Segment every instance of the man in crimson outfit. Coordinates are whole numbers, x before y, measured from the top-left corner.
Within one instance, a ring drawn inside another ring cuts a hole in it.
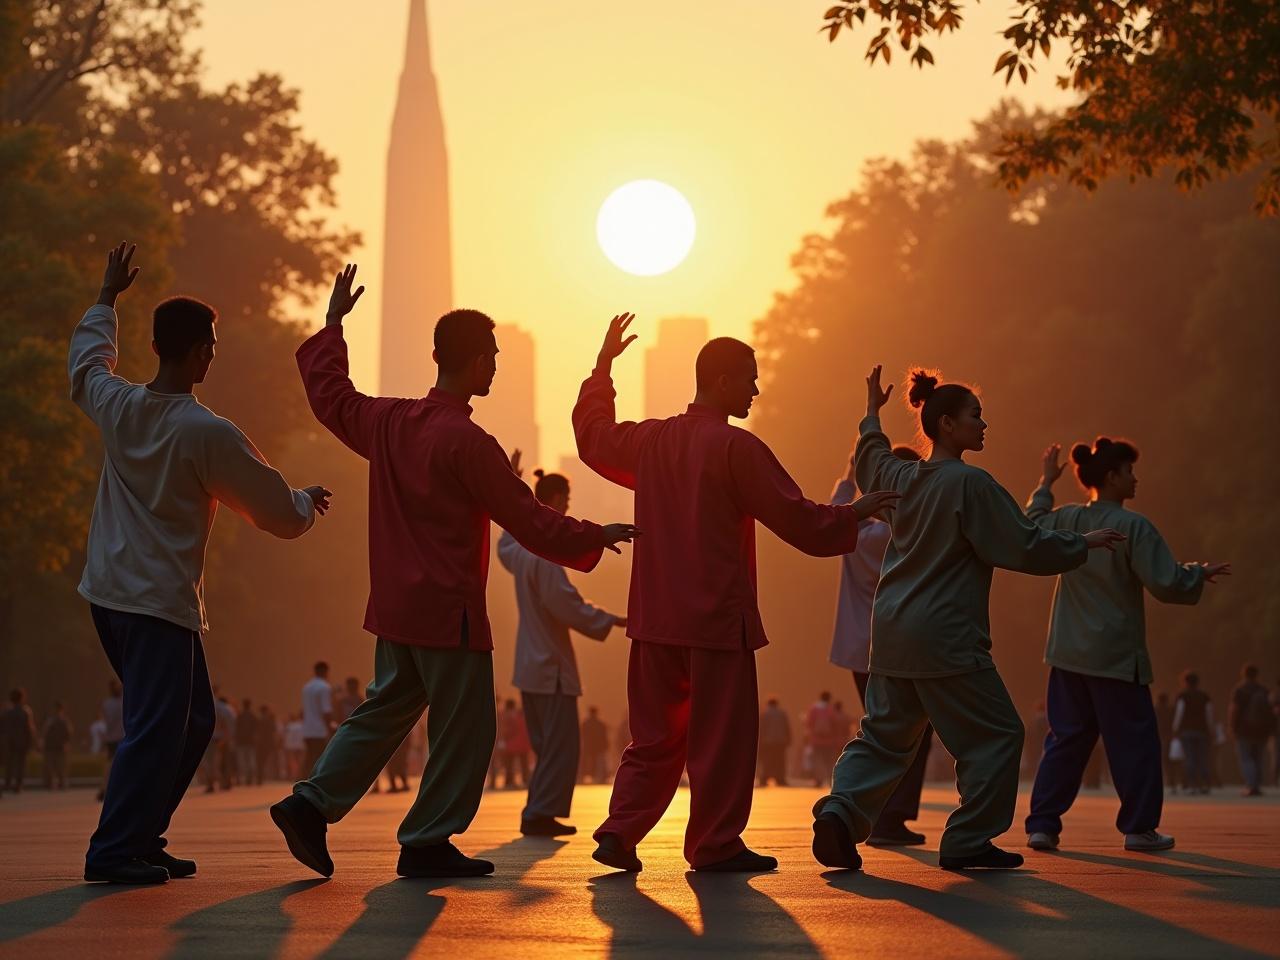
[[[470,398],[487,395],[497,367],[493,320],[475,310],[455,310],[440,318],[435,328],[433,357],[439,369],[436,385],[425,398],[377,398],[359,394],[350,380],[342,322],[365,288],[351,292],[356,268],[350,264],[336,279],[324,328],[301,345],[296,357],[311,407],[318,420],[369,464],[369,516],[370,592],[364,628],[376,636],[374,675],[365,699],[339,727],[306,777],[270,812],[296,859],[325,876],[334,872],[326,841],[327,824],[340,820],[363,797],[428,706],[429,756],[416,799],[398,830],[400,876],[449,877],[491,874],[493,863],[464,856],[449,840],[467,829],[479,806],[495,736],[491,633],[485,605],[490,519],[499,524],[533,553],[579,570],[592,570],[605,548],[630,540],[635,528],[620,523],[604,527],[563,515],[539,502],[516,474],[496,440],[471,420]]]
[[[808,501],[762,440],[727,422],[729,417],[745,418],[758,391],[754,351],[746,344],[725,337],[703,346],[696,363],[697,393],[684,414],[660,420],[616,423],[611,364],[635,338],[626,334],[633,314],[613,318],[594,370],[583,384],[572,416],[580,458],[603,477],[635,491],[635,517],[644,535],[636,541],[626,631],[632,642],[627,676],[632,741],[624,752],[615,779],[608,819],[596,830],[596,861],[627,871],[641,870],[635,847],[666,811],[687,764],[692,799],[683,853],[698,871],[747,872],[775,869],[777,860],[748,850],[740,836],[748,821],[757,756],[758,714],[755,651],[767,643],[757,604],[754,537],[756,519],[799,550],[817,556],[841,556],[856,547],[858,521],[892,505],[897,494],[871,494],[849,505],[833,506]]]

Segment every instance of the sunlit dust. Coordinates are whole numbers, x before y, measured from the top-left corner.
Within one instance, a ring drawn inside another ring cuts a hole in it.
[[[601,249],[612,263],[626,272],[641,276],[654,276],[669,272],[685,260],[692,247],[696,230],[694,213],[689,203],[679,191],[667,184],[654,180],[639,180],[627,183],[613,191],[601,206],[597,219],[597,236]]]

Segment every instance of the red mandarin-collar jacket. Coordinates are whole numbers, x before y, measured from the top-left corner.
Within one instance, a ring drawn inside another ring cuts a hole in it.
[[[340,326],[324,328],[301,345],[296,356],[310,405],[317,419],[348,447],[369,461],[369,521],[370,593],[364,626],[369,632],[395,642],[428,647],[456,647],[462,644],[464,615],[468,630],[467,647],[477,650],[493,650],[485,596],[489,556],[489,524],[493,519],[532,552],[573,569],[589,572],[602,556],[603,533],[598,525],[562,515],[540,503],[514,472],[496,440],[470,419],[471,407],[462,400],[436,389],[420,399],[375,398],[358,393],[349,379],[347,349]]]
[[[807,554],[838,557],[855,549],[859,523],[852,507],[813,503],[803,494],[763,441],[707,406],[691,403],[685,413],[665,419],[616,423],[612,378],[596,370],[583,384],[572,416],[580,459],[603,477],[635,491],[635,521],[640,533],[635,542],[628,611],[628,636],[641,641],[720,649],[756,649],[768,643],[756,603],[755,523],[757,519],[782,539]]]

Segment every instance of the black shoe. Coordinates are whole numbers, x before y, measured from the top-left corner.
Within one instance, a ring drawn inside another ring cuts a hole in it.
[[[165,868],[170,878],[176,879],[193,877],[197,871],[197,863],[193,860],[176,858],[163,849],[151,855],[139,859],[153,866]]]
[[[397,867],[397,875],[408,878],[432,878],[485,876],[494,873],[494,864],[488,860],[466,857],[451,842],[446,842],[423,847],[402,845]]]
[[[122,884],[159,884],[167,882],[170,878],[168,871],[162,866],[156,866],[137,858],[114,867],[96,868],[86,864],[84,879],[88,882],[100,882]]]
[[[1020,854],[1004,851],[990,844],[987,849],[977,854],[959,857],[939,856],[939,865],[942,869],[949,870],[984,869],[1016,869],[1023,865],[1024,859]]]
[[[823,812],[814,820],[813,829],[812,853],[816,860],[823,865],[831,868],[856,870],[862,867],[862,859],[843,820],[834,812]]]
[[[317,808],[299,794],[293,794],[269,808],[271,817],[284,836],[291,854],[301,863],[325,877],[332,877],[334,870],[334,864],[328,852],[326,839],[327,823]]]
[[[627,847],[617,835],[609,833],[600,834],[597,849],[592,853],[592,858],[605,865],[628,872],[638,872],[642,870],[642,864],[637,855],[634,847]]]
[[[523,835],[552,837],[572,835],[577,833],[576,827],[571,825],[561,823],[550,817],[541,817],[521,821],[520,831]]]
[[[878,824],[866,842],[872,846],[903,846],[920,845],[925,843],[926,838],[923,834],[910,830],[903,822],[886,825]]]
[[[776,870],[778,865],[777,859],[771,856],[758,854],[745,848],[736,854],[726,859],[708,865],[692,867],[697,872],[728,872],[740,873],[763,872]]]

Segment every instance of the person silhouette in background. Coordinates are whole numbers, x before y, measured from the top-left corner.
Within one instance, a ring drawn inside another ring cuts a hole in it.
[[[857,549],[841,558],[841,573],[836,618],[829,660],[833,664],[850,671],[865,711],[870,658],[872,606],[891,532],[887,517],[868,517],[860,523]],[[874,846],[917,845],[925,842],[925,836],[908,828],[905,822],[917,819],[933,731],[927,726],[914,760],[877,818],[867,842]],[[830,501],[834,504],[850,503],[858,496],[854,456],[850,454],[847,474],[837,482]],[[920,461],[920,454],[912,447],[901,445],[893,447],[894,456],[906,462]]]
[[[435,325],[433,357],[439,369],[435,387],[423,398],[386,398],[361,395],[350,381],[343,321],[365,289],[352,289],[357,267],[349,265],[335,279],[324,328],[300,345],[296,361],[316,419],[369,464],[369,531],[370,593],[364,627],[377,638],[368,697],[339,727],[307,777],[269,811],[296,859],[327,877],[334,868],[326,846],[327,825],[343,818],[362,798],[428,706],[429,754],[417,794],[399,829],[399,875],[419,877],[475,876],[493,872],[493,863],[463,855],[449,838],[466,830],[478,810],[495,739],[492,640],[485,599],[491,520],[510,532],[525,547],[555,562],[589,572],[607,549],[631,540],[635,528],[627,524],[599,525],[563,515],[540,503],[515,473],[497,441],[471,420],[471,398],[488,394],[496,372],[498,348],[492,319],[476,310],[447,312]]]
[[[836,762],[831,793],[815,803],[812,851],[819,864],[854,870],[862,865],[855,845],[867,839],[879,814],[911,765],[930,724],[955,760],[961,806],[950,816],[941,839],[939,863],[944,869],[1017,868],[1024,858],[998,849],[991,841],[1011,826],[1016,802],[1024,728],[990,656],[989,593],[995,566],[1043,576],[1060,573],[1083,564],[1090,548],[1109,548],[1124,538],[1111,529],[1082,534],[1042,529],[1024,516],[1014,499],[986,472],[963,462],[964,453],[983,450],[986,426],[978,397],[967,384],[940,384],[937,375],[915,369],[907,401],[919,412],[920,430],[932,446],[928,460],[909,462],[896,458],[878,417],[893,388],[882,389],[878,365],[867,378],[868,403],[855,453],[857,484],[863,490],[894,490],[903,495],[892,521],[892,532],[874,602],[870,670],[862,728]]]
[[[1240,683],[1233,689],[1228,710],[1228,726],[1235,741],[1240,769],[1244,784],[1243,795],[1247,797],[1262,796],[1261,783],[1265,774],[1267,741],[1275,731],[1275,717],[1271,709],[1270,697],[1266,688],[1258,682],[1258,668],[1252,664],[1242,666]]]
[[[19,794],[23,788],[28,754],[38,744],[38,736],[32,711],[26,701],[26,691],[22,688],[14,688],[9,695],[10,705],[0,717],[0,745],[3,749],[5,761],[4,789]]]
[[[1200,689],[1198,674],[1188,669],[1182,674],[1183,687],[1175,701],[1173,728],[1174,735],[1180,742],[1183,749],[1183,787],[1189,793],[1209,794],[1211,788],[1211,776],[1209,762],[1209,746],[1215,727],[1213,704],[1208,694]]]
[[[222,503],[267,533],[284,539],[300,537],[328,507],[330,494],[322,485],[293,490],[235,425],[201,404],[192,392],[208,373],[216,353],[216,310],[190,297],[173,297],[154,309],[152,347],[159,361],[152,381],[137,385],[117,376],[117,298],[132,285],[139,269],[130,265],[136,248],[123,243],[109,253],[98,302],[88,309],[71,336],[68,365],[72,399],[98,428],[104,446],[104,464],[92,517],[79,593],[88,603],[103,649],[123,687],[123,737],[112,765],[99,822],[85,858],[85,880],[127,883],[159,883],[196,873],[196,862],[171,856],[165,848],[165,831],[199,766],[214,731],[215,711],[201,635],[208,629],[203,587],[205,552],[217,508]]]
[[[635,492],[635,516],[643,535],[637,540],[631,577],[627,634],[632,639],[627,677],[631,738],[615,776],[608,817],[595,833],[597,861],[629,872],[642,869],[635,849],[670,805],[687,763],[691,796],[683,854],[696,871],[750,872],[776,869],[777,859],[749,851],[740,836],[749,818],[756,767],[759,717],[755,651],[767,643],[757,604],[754,524],[759,521],[788,543],[813,556],[836,556],[855,549],[858,521],[895,503],[897,493],[877,493],[845,507],[808,501],[761,439],[727,422],[730,417],[745,418],[758,391],[755,352],[742,341],[717,337],[702,347],[695,364],[696,396],[683,415],[640,422],[616,422],[611,367],[636,336],[626,336],[634,315],[624,313],[611,320],[593,371],[583,384],[572,416],[580,459],[602,476]]]
[[[598,707],[593,705],[588,707],[587,716],[583,719],[581,727],[581,741],[582,757],[580,771],[580,779],[584,781],[589,777],[593,784],[603,783],[607,777],[606,758],[609,746],[609,732],[607,726],[600,717]]]
[[[1146,643],[1144,598],[1147,592],[1161,602],[1189,605],[1199,602],[1205,583],[1231,573],[1229,564],[1178,563],[1160,533],[1146,517],[1124,507],[1136,495],[1138,450],[1127,441],[1098,437],[1093,446],[1079,442],[1070,451],[1080,486],[1090,493],[1090,502],[1055,508],[1052,487],[1064,471],[1059,444],[1051,445],[1044,453],[1041,478],[1026,507],[1026,515],[1045,529],[1086,533],[1105,528],[1120,530],[1127,539],[1117,550],[1094,552],[1083,566],[1061,575],[1055,585],[1045,657],[1050,669],[1046,701],[1049,729],[1034,783],[1025,827],[1031,849],[1050,850],[1058,848],[1063,815],[1071,808],[1101,735],[1112,780],[1121,802],[1116,822],[1126,850],[1147,852],[1172,848],[1175,838],[1158,832],[1164,798],[1159,724],[1150,693],[1153,671]]]
[[[778,697],[770,697],[760,719],[760,763],[759,786],[766,786],[771,779],[777,786],[784,787],[788,785],[786,770],[786,755],[792,739],[790,721],[785,711],[780,709]]]
[[[839,755],[844,742],[838,730],[830,691],[822,691],[817,701],[811,704],[805,715],[805,728],[807,741],[809,765],[815,788],[827,784],[835,758]]]
[[[42,744],[45,788],[51,790],[65,790],[67,783],[67,754],[69,745],[73,735],[73,726],[65,713],[64,706],[61,701],[54,701],[52,715],[46,719],[43,731]]]
[[[569,630],[601,642],[615,626],[626,626],[626,620],[584,600],[561,567],[527,550],[505,530],[498,542],[498,559],[514,577],[519,618],[514,663],[513,685],[520,690],[524,721],[535,760],[532,777],[528,779],[528,798],[521,816],[520,833],[527,835],[558,836],[576,833],[576,827],[556,821],[569,816],[580,758],[578,700],[583,691]],[[566,514],[570,503],[570,482],[564,475],[535,470],[534,496],[557,513]],[[519,476],[519,450],[512,455],[512,467]]]

